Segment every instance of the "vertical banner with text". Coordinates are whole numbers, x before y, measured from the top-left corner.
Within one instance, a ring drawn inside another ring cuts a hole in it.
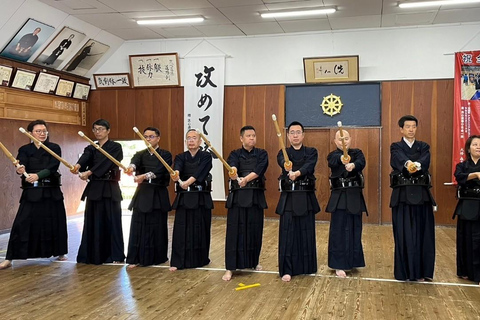
[[[452,175],[454,171],[457,163],[462,162],[467,159],[467,152],[464,148],[466,140],[473,134],[480,134],[480,51],[470,51],[468,52],[459,52],[455,54],[454,100],[453,131],[453,144]],[[453,176],[452,181],[455,181]]]
[[[219,154],[223,155],[223,125],[224,103],[225,61],[225,56],[217,56],[213,57],[184,57],[184,100],[185,104],[184,109],[184,132],[193,128],[201,131],[208,139]],[[224,172],[223,166],[220,160],[212,153],[214,158],[211,173],[213,178],[212,193],[213,200],[220,201],[225,201]],[[207,146],[204,142],[201,147],[203,150],[207,150]]]

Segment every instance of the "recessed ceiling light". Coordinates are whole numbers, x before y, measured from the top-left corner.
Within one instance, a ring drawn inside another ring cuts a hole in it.
[[[269,12],[265,13],[261,13],[261,17],[264,18],[273,18],[292,17],[296,17],[314,15],[320,15],[333,13],[337,10],[334,8],[327,8],[323,9],[307,10],[287,11]]]
[[[198,23],[203,22],[205,19],[202,17],[194,16],[196,17],[186,17],[182,18],[182,17],[175,18],[155,19],[137,20],[137,24],[142,25],[152,25],[173,24],[181,24]]]

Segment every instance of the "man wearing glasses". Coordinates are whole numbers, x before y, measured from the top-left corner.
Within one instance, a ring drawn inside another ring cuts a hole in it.
[[[167,223],[168,217],[168,213],[171,209],[168,190],[167,188],[170,181],[170,176],[167,170],[157,157],[147,148],[136,153],[133,157],[127,171],[131,172],[135,171],[134,180],[138,185],[128,210],[133,210],[127,256],[128,270],[140,266],[158,265],[167,261],[168,237],[168,228]],[[170,152],[159,148],[160,132],[158,128],[152,127],[146,127],[143,132],[144,137],[164,160],[170,167],[172,163],[172,156]]]
[[[289,282],[294,275],[317,273],[317,266],[315,224],[315,214],[319,212],[320,208],[315,195],[315,179],[314,172],[318,157],[317,149],[302,145],[305,136],[303,124],[294,120],[288,127],[287,134],[291,147],[286,150],[289,158],[293,165],[290,171],[285,170],[285,159],[281,149],[277,156],[278,165],[282,168],[282,173],[279,179],[281,188],[280,198],[275,212],[280,215],[279,246],[279,272],[283,281]]]
[[[88,182],[81,199],[86,201],[84,217],[84,225],[80,247],[78,251],[77,262],[89,264],[116,263],[123,263],[125,258],[121,218],[121,203],[122,197],[119,185],[120,171],[118,167],[93,146],[89,144],[75,166],[75,172],[81,171],[80,178]],[[97,119],[91,127],[99,146],[120,162],[123,158],[123,152],[120,144],[109,139],[110,125],[108,121],[103,119]]]
[[[209,257],[210,241],[211,220],[213,205],[211,194],[211,184],[212,178],[210,171],[212,168],[212,157],[209,152],[201,150],[200,146],[202,141],[198,132],[194,129],[190,129],[186,135],[186,143],[188,151],[176,155],[174,168],[178,175],[173,179],[177,181],[176,190],[177,195],[174,202],[173,207],[176,211],[173,231],[171,265],[170,271],[175,271],[179,269],[202,267],[210,263]]]

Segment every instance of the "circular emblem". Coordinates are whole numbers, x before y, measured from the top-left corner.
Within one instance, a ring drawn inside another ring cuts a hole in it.
[[[321,104],[322,109],[324,114],[326,114],[332,117],[336,114],[340,113],[343,104],[341,101],[340,97],[333,94],[329,94],[331,95],[324,97],[323,101]]]

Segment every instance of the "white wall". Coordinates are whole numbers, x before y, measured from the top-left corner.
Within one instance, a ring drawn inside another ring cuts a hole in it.
[[[359,72],[361,81],[378,80],[423,79],[454,78],[454,52],[480,49],[480,23],[435,26],[352,30],[337,32],[324,32],[269,36],[193,39],[126,41],[97,72],[129,72],[128,54],[137,54],[178,52],[181,59],[185,56],[219,55],[224,53],[229,56],[226,60],[226,85],[304,83],[303,68],[303,57],[351,55],[359,55]],[[182,69],[182,60],[180,60],[180,69]]]
[[[29,18],[31,18],[41,22],[55,27],[55,32],[30,59],[29,61],[33,61],[36,57],[49,43],[61,29],[65,26],[86,34],[86,37],[81,45],[66,56],[64,61],[60,68],[67,64],[79,49],[91,38],[110,46],[110,48],[107,52],[85,76],[90,77],[97,69],[113,55],[118,48],[123,44],[124,40],[76,18],[36,0],[0,0],[0,50],[5,46]]]

